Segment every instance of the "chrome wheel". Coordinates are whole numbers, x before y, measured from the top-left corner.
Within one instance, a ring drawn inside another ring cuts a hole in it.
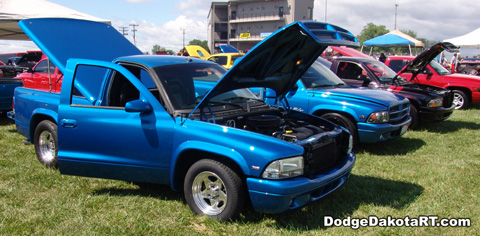
[[[226,188],[224,183],[220,177],[214,173],[209,171],[205,171],[198,174],[195,178],[192,185],[192,193],[193,199],[200,211],[207,215],[217,215],[221,213],[225,208],[227,204],[228,197]]]
[[[46,131],[42,131],[39,137],[39,148],[40,154],[39,158],[43,159],[46,162],[50,162],[54,160],[56,155],[55,152],[56,149],[55,140],[53,136],[50,132]]]
[[[456,109],[460,109],[464,108],[465,104],[465,95],[462,93],[458,91],[454,91],[453,100],[453,105],[455,108]]]
[[[38,159],[41,163],[47,167],[52,168],[58,168],[57,154],[58,150],[57,137],[57,126],[54,122],[47,120],[43,120],[45,121],[40,122],[35,129],[34,138],[35,151]]]

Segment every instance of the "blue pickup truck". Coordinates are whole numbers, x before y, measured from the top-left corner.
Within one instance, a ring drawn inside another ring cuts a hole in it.
[[[34,143],[37,159],[47,167],[58,167],[61,174],[163,184],[168,184],[173,190],[184,191],[187,203],[193,212],[219,220],[227,220],[239,213],[247,199],[257,212],[278,213],[302,207],[329,194],[344,184],[351,172],[356,158],[352,150],[352,137],[347,130],[324,119],[301,112],[270,106],[250,92],[249,87],[266,87],[274,90],[279,97],[283,97],[328,45],[359,45],[351,33],[337,26],[316,22],[296,22],[277,31],[243,57],[234,67],[227,71],[216,63],[194,58],[154,55],[145,55],[111,26],[103,23],[69,19],[38,19],[21,20],[19,25],[64,74],[61,92],[57,94],[25,88],[16,88],[14,98],[15,110],[8,115],[15,120],[18,132]],[[205,95],[196,97],[203,81],[219,81]]]
[[[5,113],[12,110],[12,102],[14,94],[14,89],[19,86],[22,86],[22,80],[18,79],[10,78],[0,78],[0,113]]]
[[[329,62],[322,58],[318,58],[306,72],[287,95],[285,106],[289,106],[292,109],[322,117],[332,122],[347,128],[353,136],[355,143],[359,142],[364,143],[373,143],[390,140],[400,137],[406,132],[411,121],[409,110],[410,103],[405,97],[388,92],[373,88],[366,88],[351,86],[347,85],[332,72],[327,65]],[[274,98],[271,98],[270,89],[265,97],[267,103],[274,105],[279,102]]]

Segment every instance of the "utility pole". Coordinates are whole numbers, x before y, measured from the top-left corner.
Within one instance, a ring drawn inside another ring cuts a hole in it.
[[[328,0],[325,0],[325,22],[327,22],[327,4]]]
[[[181,29],[183,32],[183,47],[182,48],[186,47],[185,46],[185,29]]]
[[[140,26],[137,24],[131,24],[128,26],[132,26],[133,27],[132,31],[133,33],[134,45],[136,45],[136,33],[135,32],[137,31],[135,27]]]
[[[396,30],[397,22],[397,9],[399,5],[400,4],[395,4],[395,17],[394,30]]]
[[[127,31],[128,27],[119,27],[121,30],[123,36],[129,35],[128,34],[127,32],[129,31]]]

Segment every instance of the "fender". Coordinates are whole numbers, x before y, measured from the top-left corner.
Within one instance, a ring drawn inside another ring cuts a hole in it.
[[[195,150],[213,153],[218,155],[223,156],[235,162],[241,169],[246,176],[250,175],[250,170],[243,156],[235,150],[222,146],[205,142],[197,141],[186,141],[179,145],[172,154],[170,170],[170,186],[174,186],[175,181],[174,179],[175,167],[180,163],[177,163],[178,158],[184,151],[191,150]]]
[[[38,124],[39,122],[37,118],[41,116],[51,118],[57,125],[58,123],[58,115],[55,111],[43,108],[38,108],[34,110],[33,109],[32,115],[30,121],[28,133],[29,137],[28,138],[27,136],[28,140],[33,141],[33,135],[35,131],[36,125],[34,128],[34,124]],[[41,119],[44,120],[46,119]]]
[[[333,105],[324,104],[320,104],[313,107],[312,108],[309,112],[309,114],[315,114],[316,111],[323,110],[327,110],[337,112],[341,112],[346,113],[353,117],[357,123],[358,121],[359,123],[359,116],[354,110],[350,108],[345,106]]]

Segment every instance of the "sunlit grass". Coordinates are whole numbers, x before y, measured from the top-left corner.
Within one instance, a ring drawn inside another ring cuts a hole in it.
[[[23,137],[16,132],[14,124],[3,116],[0,121],[0,235],[290,235],[392,235],[474,235],[479,231],[480,215],[480,106],[476,105],[470,110],[456,111],[447,121],[422,125],[417,130],[408,132],[401,138],[388,143],[360,146],[357,151],[357,163],[350,178],[344,186],[334,193],[314,204],[296,211],[275,215],[256,213],[248,205],[240,217],[232,221],[221,223],[195,215],[190,211],[180,192],[174,192],[167,186],[150,185],[141,187],[128,182],[59,175],[59,171],[44,168],[36,159],[33,146],[23,144]],[[331,216],[342,219],[348,217],[364,218],[372,215],[383,217],[417,217],[423,215],[436,215],[442,218],[471,218],[472,226],[468,228],[436,227],[401,227],[397,228],[365,227],[356,230],[346,227],[324,227],[323,216]]]

